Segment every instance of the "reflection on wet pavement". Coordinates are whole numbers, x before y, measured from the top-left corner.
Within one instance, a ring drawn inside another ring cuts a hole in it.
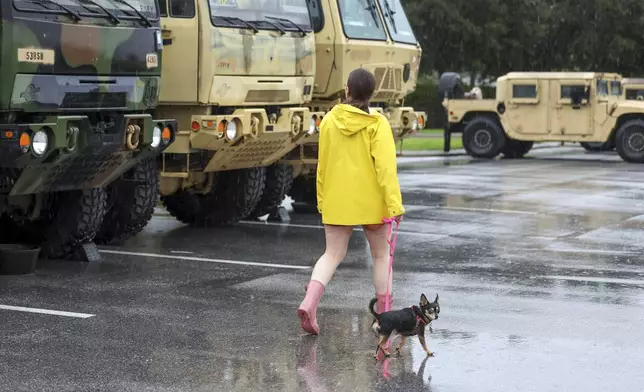
[[[0,277],[0,304],[91,313],[97,317],[81,320],[0,310],[0,390],[15,391],[354,391],[641,391],[644,384],[644,257],[644,168],[626,164],[608,153],[593,162],[579,147],[559,153],[535,152],[526,160],[480,161],[462,158],[400,159],[400,177],[408,213],[399,233],[394,276],[394,307],[417,304],[420,294],[440,295],[441,313],[426,341],[436,357],[427,358],[417,338],[408,338],[401,358],[374,361],[376,343],[367,306],[373,290],[368,245],[359,229],[353,234],[346,258],[322,298],[317,316],[323,333],[318,338],[302,335],[295,315],[313,264],[325,246],[318,215],[294,214],[290,224],[247,222],[229,228],[193,229],[180,224],[161,209],[143,233],[123,246],[106,247],[102,263],[42,262],[35,276]],[[273,264],[259,267],[248,262]]]

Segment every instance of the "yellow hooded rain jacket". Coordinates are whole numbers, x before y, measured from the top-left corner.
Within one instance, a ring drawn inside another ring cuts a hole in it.
[[[324,118],[320,125],[319,152],[317,172],[317,195],[318,209],[322,215],[323,223],[331,225],[357,225],[382,223],[383,218],[401,215],[405,212],[397,176],[396,149],[392,131],[387,119],[379,113],[366,113],[359,109],[347,104],[337,104]]]

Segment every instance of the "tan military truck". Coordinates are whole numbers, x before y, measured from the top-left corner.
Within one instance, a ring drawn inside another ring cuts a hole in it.
[[[261,216],[281,202],[292,180],[291,167],[277,161],[316,132],[322,113],[312,113],[309,107],[312,98],[316,73],[315,40],[306,0],[253,1],[249,0],[160,0],[162,33],[164,45],[164,60],[162,66],[162,83],[157,114],[173,115],[180,125],[175,142],[166,150],[161,162],[160,187],[163,202],[170,213],[182,222],[198,226],[208,226],[234,223],[249,216]]]
[[[420,47],[399,0],[308,0],[316,41],[316,71],[311,108],[317,111],[327,111],[344,98],[344,88],[349,72],[361,66],[372,71],[377,78],[377,88],[372,100],[373,110],[383,113],[389,120],[396,139],[403,138],[426,125],[426,114],[404,104],[404,98],[416,88],[417,79],[422,51]],[[317,161],[317,137],[309,139],[285,157],[283,161],[293,165],[295,179],[290,194],[294,201],[303,206],[307,204],[314,210],[315,199],[315,172]]]
[[[493,158],[500,154],[510,157],[522,157],[531,149],[533,142],[553,141],[570,142],[613,142],[621,158],[629,162],[644,163],[644,102],[622,100],[622,79],[620,75],[612,73],[580,72],[536,72],[532,73],[514,72],[497,78],[496,97],[492,99],[465,99],[461,94],[460,80],[452,73],[441,75],[443,82],[439,92],[444,98],[443,103],[447,116],[446,133],[461,132],[465,150],[473,157]]]

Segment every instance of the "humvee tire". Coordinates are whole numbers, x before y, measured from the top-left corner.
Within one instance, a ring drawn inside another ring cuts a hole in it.
[[[53,198],[47,218],[41,223],[44,230],[44,242],[42,246],[43,255],[51,259],[69,259],[73,257],[75,248],[88,241],[93,241],[101,225],[106,209],[107,194],[104,188],[94,188],[90,189],[52,193]]]
[[[505,158],[510,159],[517,159],[522,158],[532,149],[534,142],[530,141],[523,141],[507,138],[506,143],[504,147],[501,152]]]
[[[469,155],[476,158],[493,158],[500,154],[506,145],[506,136],[502,128],[496,121],[489,117],[479,116],[470,121],[464,129],[462,135],[462,139],[464,148]]]
[[[287,194],[290,190],[293,183],[293,170],[292,165],[276,163],[266,168],[266,174],[265,187],[261,197],[256,207],[248,217],[255,219],[270,213],[277,209],[284,199]]]
[[[438,86],[438,90],[439,100],[442,102],[444,98],[451,99],[462,99],[465,95],[465,91],[461,82],[459,73],[447,72],[441,75]]]
[[[122,242],[134,236],[142,231],[152,217],[158,196],[158,173],[156,159],[152,157],[136,165],[126,173],[107,187],[107,210],[100,229],[95,238],[96,244],[110,244]]]
[[[217,172],[210,192],[206,194],[192,194],[186,191],[181,191],[169,196],[164,196],[162,200],[169,213],[183,223],[198,227],[208,227],[232,225],[249,216],[256,207],[260,200],[265,186],[266,171],[264,167],[251,168]]]
[[[636,119],[627,121],[617,130],[615,140],[617,152],[624,161],[632,163],[644,163],[644,121],[640,119]]]
[[[580,144],[586,151],[593,152],[609,151],[615,148],[615,144],[609,141],[605,141],[607,142],[580,142]]]

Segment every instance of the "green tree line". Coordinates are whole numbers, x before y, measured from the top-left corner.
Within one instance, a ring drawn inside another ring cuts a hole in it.
[[[640,0],[405,0],[403,6],[423,50],[420,79],[417,90],[406,102],[430,113],[430,126],[442,126],[442,114],[435,87],[437,76],[444,72],[450,71],[483,78],[495,78],[511,71],[595,71],[618,72],[626,76],[644,76],[644,1]]]

